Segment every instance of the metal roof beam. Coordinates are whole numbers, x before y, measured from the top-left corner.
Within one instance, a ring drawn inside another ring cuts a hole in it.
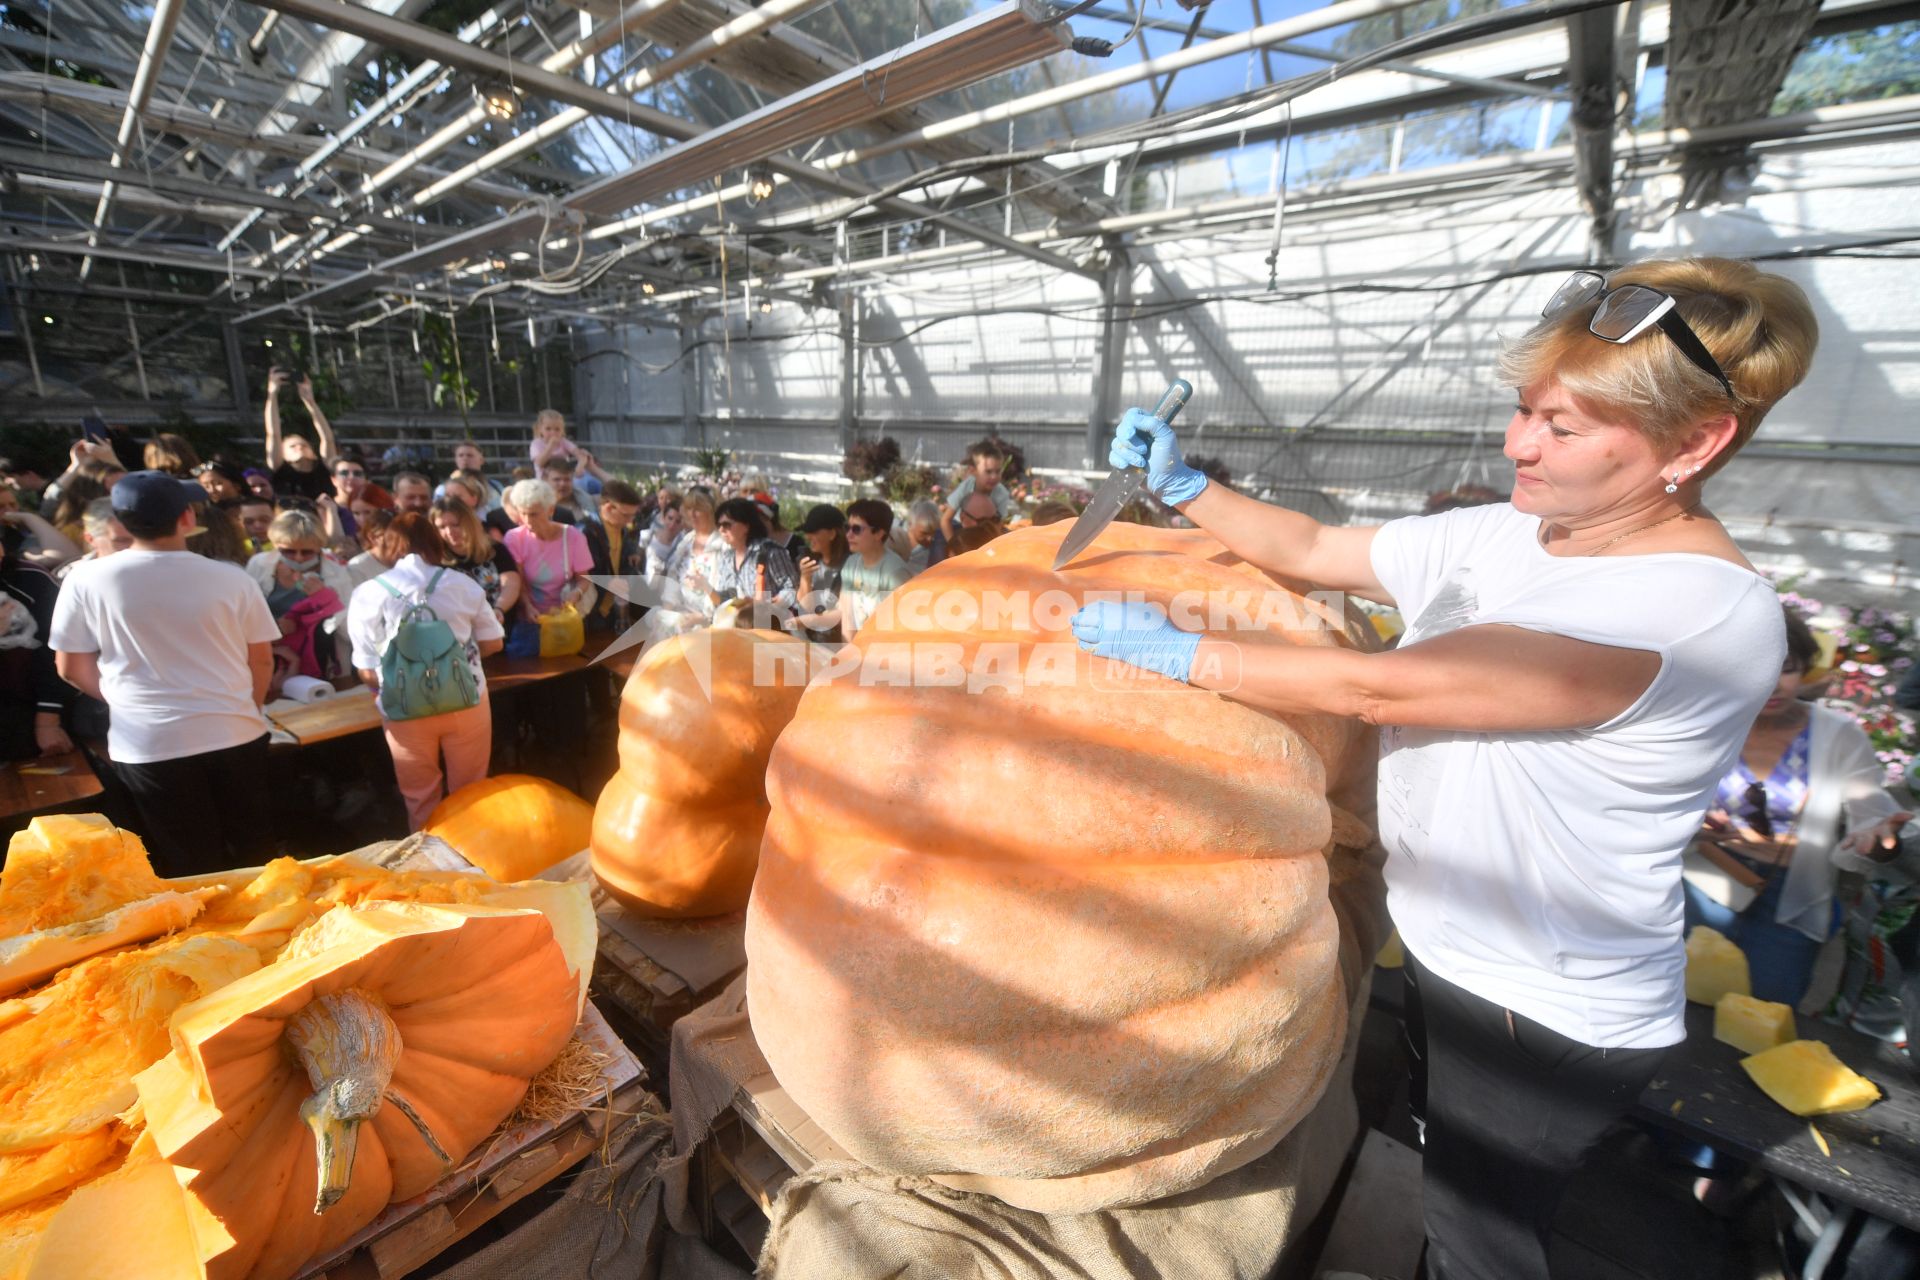
[[[40,36],[16,28],[0,27],[0,47],[36,58],[56,58],[118,76],[132,76],[138,68],[138,59],[119,55],[95,45],[88,45],[66,39]],[[254,74],[220,89],[224,96],[253,105],[270,106],[279,101],[279,94],[269,81]],[[177,92],[185,92],[190,78],[181,71],[163,68],[160,73],[159,86]]]
[[[1029,0],[1012,0],[702,134],[693,124],[549,73],[541,75],[570,87],[567,95],[589,109],[639,123],[688,142],[650,156],[639,165],[568,194],[558,204],[576,218],[620,212],[648,193],[699,183],[716,173],[762,159],[787,177],[805,179],[861,201],[876,194],[859,181],[776,156],[799,141],[828,134],[878,114],[870,79],[883,76],[892,101],[908,106],[963,82],[1028,62],[1068,43],[1065,28],[1042,24]],[[371,288],[394,275],[427,269],[522,238],[553,219],[550,213],[525,209],[281,305],[308,305]],[[875,203],[905,217],[938,221],[966,235],[1070,273],[1089,274],[1079,263],[910,200],[884,199]],[[442,34],[411,24],[354,17],[353,21],[401,36],[423,52],[439,57],[447,41]],[[275,7],[324,5],[327,0],[267,0]],[[345,235],[330,243],[329,250],[351,241]],[[471,60],[474,51],[461,49],[459,58]]]
[[[147,34],[141,57],[121,120],[110,164],[115,171],[124,168],[136,134],[140,131],[142,111],[151,99],[160,68],[164,61],[186,0],[158,0]],[[88,236],[89,245],[98,243],[99,232],[105,225],[115,192],[116,182],[110,179],[102,183],[93,221],[93,229]],[[90,273],[92,258],[83,257],[77,274],[83,284]]]
[[[1567,18],[1569,45],[1568,71],[1573,100],[1571,116],[1574,140],[1576,186],[1582,203],[1590,217],[1590,256],[1597,261],[1609,258],[1614,218],[1613,162],[1612,146],[1615,118],[1622,100],[1616,80],[1615,12],[1594,9]],[[1627,5],[1626,12],[1637,17],[1637,6]]]

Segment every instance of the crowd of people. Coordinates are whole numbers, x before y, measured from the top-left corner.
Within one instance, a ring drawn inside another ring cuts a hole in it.
[[[390,472],[380,484],[365,453],[338,440],[309,380],[275,369],[265,390],[265,466],[222,453],[203,460],[188,439],[165,431],[137,441],[121,426],[86,432],[52,481],[0,463],[5,596],[0,611],[0,694],[8,703],[0,749],[8,760],[67,752],[84,743],[121,789],[164,871],[180,875],[248,861],[269,823],[266,702],[325,685],[374,685],[408,821],[417,829],[442,795],[488,774],[492,733],[483,657],[498,650],[540,655],[544,627],[561,617],[586,630],[624,631],[649,610],[656,634],[713,625],[781,625],[824,644],[850,639],[894,587],[946,557],[984,545],[1016,521],[999,444],[977,441],[947,502],[917,502],[903,521],[880,499],[817,505],[791,530],[761,477],[727,488],[667,485],[646,493],[604,469],[551,409],[536,416],[525,459],[497,474],[477,441],[460,441],[438,482],[416,466]],[[408,676],[387,655],[419,648],[401,632],[427,618],[445,628],[471,676],[472,694],[423,712],[391,687]],[[282,401],[297,397],[316,439],[286,428]],[[646,579],[651,591],[599,590],[593,580]],[[1032,516],[1040,524],[1075,514],[1058,503]]]

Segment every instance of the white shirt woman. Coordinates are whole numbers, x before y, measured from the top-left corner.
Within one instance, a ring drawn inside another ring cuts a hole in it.
[[[481,658],[502,648],[504,631],[481,586],[465,575],[440,565],[438,536],[425,517],[411,512],[395,520],[393,530],[418,526],[427,541],[399,532],[410,550],[387,572],[355,589],[350,616],[353,662],[362,680],[378,689],[382,659],[409,611],[422,604],[450,629],[462,649],[480,694],[478,704],[467,709],[406,720],[382,719],[412,831],[421,829],[443,795],[486,777],[490,762],[491,718]]]
[[[1546,1280],[1546,1224],[1584,1152],[1654,1075],[1664,1048],[1682,1039],[1681,854],[1773,684],[1787,648],[1774,595],[1702,502],[1702,483],[1751,437],[1768,410],[1805,376],[1818,336],[1813,311],[1796,285],[1745,263],[1700,258],[1573,275],[1552,295],[1541,322],[1501,357],[1502,378],[1519,393],[1504,449],[1514,468],[1511,503],[1364,528],[1332,528],[1231,491],[1183,462],[1171,426],[1138,409],[1120,421],[1111,461],[1147,467],[1150,489],[1255,567],[1398,606],[1414,625],[1397,650],[1379,655],[1186,631],[1117,601],[1088,604],[1072,622],[1081,645],[1281,714],[1350,715],[1383,727],[1379,803],[1391,909],[1408,949],[1409,1010],[1425,1094],[1424,1208],[1434,1273]]]

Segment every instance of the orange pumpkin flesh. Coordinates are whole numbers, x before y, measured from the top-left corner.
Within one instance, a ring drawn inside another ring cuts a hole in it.
[[[430,816],[424,832],[443,839],[474,865],[499,881],[517,881],[530,878],[588,847],[594,809],[585,800],[549,780],[528,775],[506,774],[475,782],[444,798]]]
[[[972,658],[986,642],[1017,645],[1022,670],[1039,643],[1064,646],[1070,683],[1002,693],[836,681],[811,687],[773,753],[768,780],[771,811],[747,919],[748,1003],[756,1039],[781,1083],[814,1120],[858,1158],[885,1171],[925,1174],[1041,1212],[1080,1212],[1174,1195],[1265,1153],[1319,1099],[1341,1051],[1346,1007],[1325,857],[1336,829],[1329,786],[1344,793],[1372,755],[1362,726],[1320,717],[1281,719],[1154,676],[1118,682],[1063,630],[1044,633],[1016,618],[944,632],[932,601],[951,591],[980,602],[988,592],[1142,591],[1161,602],[1179,590],[1261,591],[1278,589],[1203,535],[1116,525],[1061,575],[1049,567],[1067,525],[1018,532],[913,579],[854,641],[864,654],[883,644],[953,642]],[[1262,638],[1317,646],[1350,643],[1339,627]]]
[[[206,888],[184,891],[153,873],[143,844],[136,834],[116,828],[101,814],[39,816],[12,837],[0,883],[0,997],[46,981],[67,966],[106,951],[167,933],[188,923],[219,890]]]
[[[293,943],[279,961],[179,1011],[173,1025],[174,1052],[136,1078],[151,1138],[175,1170],[200,1258],[209,1277],[260,1280],[293,1275],[307,1259],[346,1240],[390,1202],[426,1191],[518,1105],[530,1081],[561,1050],[575,1025],[580,981],[544,913],[477,906],[384,903],[332,911]],[[392,1042],[380,1053],[366,1019],[339,1012],[342,1004],[376,1012]]]
[[[768,755],[798,702],[805,685],[804,643],[781,633],[721,628],[702,630],[664,642],[649,651],[629,677],[622,696],[619,723],[620,770],[603,791],[595,808],[591,848],[594,872],[607,892],[639,915],[700,918],[744,908],[754,875],[767,808],[764,781]],[[779,660],[778,654],[800,659],[791,664]]]

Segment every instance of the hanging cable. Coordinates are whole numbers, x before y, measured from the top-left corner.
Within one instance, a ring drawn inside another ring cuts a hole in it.
[[[1285,210],[1293,117],[1292,102],[1288,101],[1285,106],[1286,118],[1282,139],[1276,151],[1277,180],[1275,184],[1275,201],[1271,245],[1265,260],[1269,268],[1268,291],[1278,290],[1277,267]]]

